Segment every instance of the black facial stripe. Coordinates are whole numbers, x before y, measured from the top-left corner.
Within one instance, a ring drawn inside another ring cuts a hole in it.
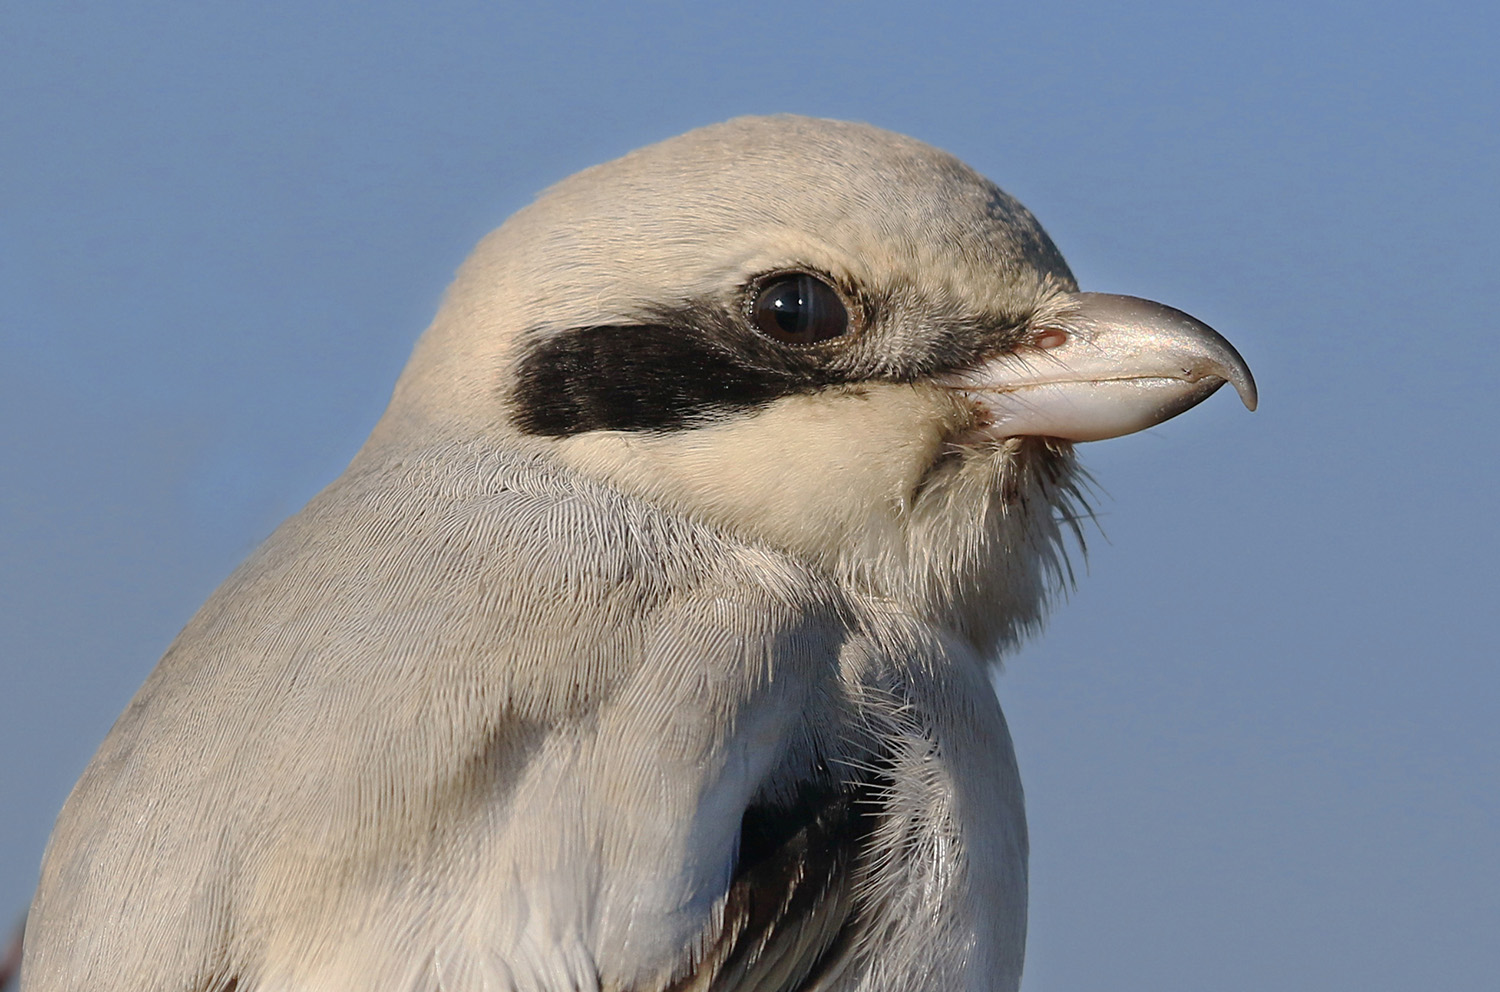
[[[566,436],[595,430],[666,431],[697,425],[721,413],[757,408],[785,395],[813,392],[841,381],[819,363],[785,359],[742,339],[719,344],[699,329],[677,323],[585,327],[551,336],[526,353],[519,365],[514,401],[515,419],[523,432],[551,436]]]
[[[558,332],[540,332],[540,339],[519,359],[511,401],[513,421],[527,434],[562,437],[598,430],[662,432],[699,426],[727,413],[754,410],[784,396],[815,393],[828,387],[870,381],[911,382],[940,373],[971,367],[1002,350],[1012,337],[1004,327],[955,315],[934,316],[929,327],[909,327],[905,347],[877,332],[810,345],[791,345],[770,340],[750,328],[742,316],[709,304],[689,304],[650,315],[640,323],[584,327]]]

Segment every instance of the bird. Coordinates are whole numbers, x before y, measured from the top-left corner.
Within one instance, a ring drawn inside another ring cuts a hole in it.
[[[172,642],[69,795],[49,842],[25,934],[23,990],[230,992],[742,992],[1016,990],[1023,973],[1029,839],[1015,751],[991,680],[1001,657],[1037,629],[1070,580],[1074,535],[1091,511],[1075,445],[1142,430],[1187,410],[1229,382],[1253,411],[1257,386],[1236,348],[1199,319],[1146,299],[1082,291],[1054,243],[1022,204],[949,153],[870,125],[784,115],[731,119],[649,146],[562,180],[485,237],[460,268],[372,432],[346,470],[240,565]]]

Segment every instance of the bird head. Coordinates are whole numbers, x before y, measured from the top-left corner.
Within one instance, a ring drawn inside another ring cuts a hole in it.
[[[1254,380],[1234,348],[1207,326],[1171,308],[1135,298],[1081,293],[1058,249],[1025,207],[958,160],[921,142],[863,125],[784,116],[740,119],[688,133],[577,174],[552,188],[485,239],[467,261],[404,374],[374,441],[385,445],[409,437],[525,447],[668,509],[788,554],[879,602],[940,622],[988,656],[1040,621],[1050,593],[1067,582],[1065,539],[1086,511],[1072,444],[1138,431],[1184,411],[1229,381],[1253,410]]]

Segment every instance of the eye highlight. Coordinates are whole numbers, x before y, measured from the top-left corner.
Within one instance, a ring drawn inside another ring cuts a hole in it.
[[[757,292],[749,313],[752,324],[762,333],[781,342],[795,344],[810,344],[842,336],[849,331],[849,316],[839,294],[822,280],[806,273],[794,273],[772,279]]]

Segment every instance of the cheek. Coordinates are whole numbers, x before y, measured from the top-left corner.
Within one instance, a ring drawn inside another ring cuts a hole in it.
[[[943,392],[889,384],[867,384],[783,398],[758,411],[730,416],[713,425],[649,436],[598,433],[568,439],[558,448],[571,465],[666,506],[795,553],[823,559],[849,545],[868,546],[872,533],[894,527],[934,463],[946,456],[954,423],[965,418]]]

